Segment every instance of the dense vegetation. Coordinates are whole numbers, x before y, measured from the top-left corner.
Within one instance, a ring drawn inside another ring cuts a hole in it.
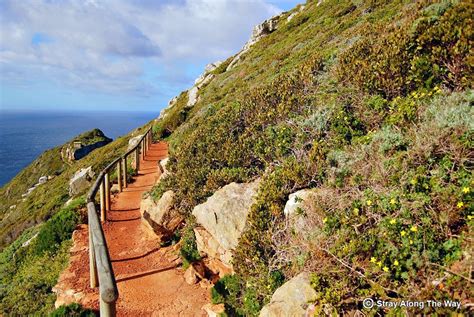
[[[54,307],[55,295],[50,291],[56,283],[60,273],[68,263],[68,254],[71,243],[70,238],[77,224],[81,223],[85,214],[85,202],[83,198],[78,198],[57,213],[53,217],[38,228],[32,228],[23,232],[19,238],[0,253],[0,279],[1,283],[0,294],[0,310],[7,315],[27,315],[34,314],[46,316]]]
[[[467,1],[322,1],[310,1],[289,23],[285,20],[291,12],[282,15],[277,30],[254,45],[233,69],[226,71],[223,65],[212,72],[217,76],[200,91],[199,102],[191,109],[187,108],[184,93],[154,129],[162,136],[169,138],[171,144],[170,165],[172,175],[154,189],[153,193],[157,199],[164,190],[173,189],[177,194],[176,207],[185,215],[219,188],[233,181],[243,182],[262,176],[259,192],[234,258],[235,276],[223,279],[213,290],[213,301],[225,303],[229,315],[256,315],[277,287],[302,270],[313,272],[312,283],[318,294],[317,311],[342,313],[362,308],[361,301],[365,297],[416,299],[441,299],[464,300],[472,297],[469,281],[471,277],[469,258],[472,254],[473,192],[474,94],[472,90],[474,58],[472,54],[474,5]],[[303,188],[311,188],[321,198],[313,202],[312,211],[303,212],[309,227],[305,232],[285,231],[283,209],[289,194]],[[186,237],[186,255],[192,255],[192,237]],[[427,306],[424,313],[434,313]]]

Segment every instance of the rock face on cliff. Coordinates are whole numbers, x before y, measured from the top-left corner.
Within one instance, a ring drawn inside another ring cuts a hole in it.
[[[240,60],[242,55],[247,52],[250,48],[252,46],[262,38],[267,35],[275,31],[278,27],[278,22],[280,18],[280,15],[277,15],[255,26],[253,30],[250,38],[239,53],[234,57],[231,63],[227,66],[226,71],[231,70]]]
[[[74,140],[70,143],[66,144],[61,150],[61,156],[64,161],[73,161],[78,160],[84,157],[94,150],[101,147],[106,145],[113,140],[107,137],[106,137],[102,131],[98,129],[93,130],[80,135]]]
[[[92,181],[95,175],[93,171],[91,166],[84,168],[75,173],[73,177],[70,179],[69,186],[69,194],[71,197],[75,196],[79,194],[90,187],[92,183]]]
[[[172,235],[184,219],[173,207],[174,193],[173,191],[166,191],[156,203],[150,195],[141,200],[140,211],[142,215],[142,219],[160,238],[165,239]]]
[[[245,227],[248,214],[257,192],[259,181],[255,181],[251,183],[231,183],[216,191],[206,202],[195,207],[192,213],[195,216],[200,227],[195,228],[195,232],[198,250],[209,257],[220,261],[226,266],[231,267],[232,253],[233,249],[237,246],[239,239]]]
[[[312,316],[311,312],[312,308],[311,303],[316,300],[316,291],[311,286],[308,274],[304,273],[301,273],[290,280],[277,289],[272,296],[270,303],[264,306],[260,313],[259,317],[268,317],[291,316],[297,317]]]

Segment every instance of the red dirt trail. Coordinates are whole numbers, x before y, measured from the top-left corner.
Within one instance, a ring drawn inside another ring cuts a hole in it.
[[[208,289],[202,288],[198,285],[188,285],[184,280],[184,273],[182,268],[177,266],[179,256],[175,247],[160,248],[160,242],[154,234],[142,223],[140,211],[140,202],[143,193],[151,189],[160,175],[157,162],[167,156],[167,143],[162,143],[152,144],[144,160],[141,160],[139,173],[123,192],[114,195],[111,201],[111,210],[107,214],[107,221],[103,227],[118,287],[119,297],[116,308],[118,316],[208,316],[200,307],[210,302]],[[98,291],[90,289],[89,284],[88,242],[87,225],[83,225],[73,234],[74,246],[71,250],[71,256],[69,266],[61,275],[57,287],[61,293],[75,294],[68,299],[79,302],[86,307],[98,309]]]

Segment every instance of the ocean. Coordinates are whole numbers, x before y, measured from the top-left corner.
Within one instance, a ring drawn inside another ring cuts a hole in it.
[[[106,136],[114,139],[127,133],[157,117],[159,112],[117,112],[113,113],[108,112],[11,112],[1,111],[0,116],[0,187],[7,183],[19,172],[27,166],[45,150],[61,145],[81,133],[94,128],[100,128]]]

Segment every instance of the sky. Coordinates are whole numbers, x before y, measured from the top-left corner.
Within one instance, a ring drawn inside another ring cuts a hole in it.
[[[0,0],[0,110],[10,111],[27,110],[75,111],[80,110],[158,111],[165,107],[170,99],[191,86],[207,64],[219,60],[223,60],[238,52],[248,39],[253,26],[274,15],[291,9],[305,0],[66,0]]]

